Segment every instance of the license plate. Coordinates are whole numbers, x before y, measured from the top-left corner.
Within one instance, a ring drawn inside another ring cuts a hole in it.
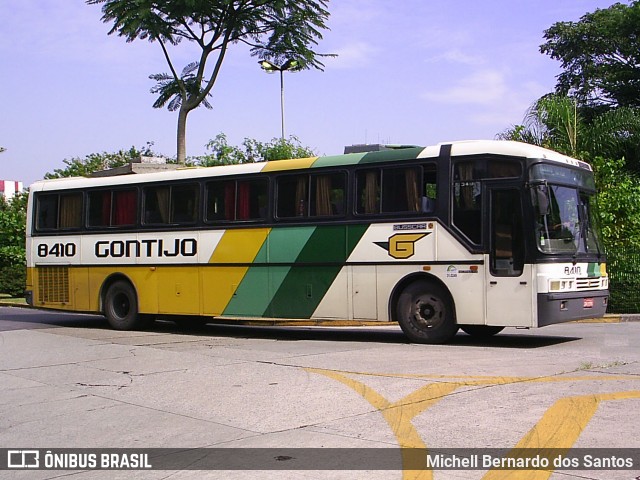
[[[583,301],[583,308],[593,308],[594,304],[594,299],[592,298],[584,298]]]

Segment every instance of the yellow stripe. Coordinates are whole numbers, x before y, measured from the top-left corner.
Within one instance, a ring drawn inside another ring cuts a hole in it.
[[[286,160],[268,161],[262,171],[263,172],[270,172],[275,171],[290,170],[310,168],[314,162],[319,158],[317,157],[310,157],[298,159]]]
[[[640,398],[640,391],[629,391],[604,394],[597,394],[562,398],[546,411],[542,418],[521,440],[514,448],[519,449],[535,449],[540,451],[540,456],[543,457],[546,449],[561,449],[567,453],[576,441],[595,413],[601,401],[620,400],[634,398]],[[547,480],[553,472],[553,467],[548,470],[491,470],[484,476],[482,480],[503,480],[507,479],[530,480]],[[517,458],[519,453],[513,452],[509,457]],[[529,451],[526,456],[532,456]],[[554,455],[559,452],[555,450]]]
[[[216,315],[221,315],[230,301],[249,268],[249,264],[244,266],[214,267],[203,269],[202,274],[203,309],[207,314]],[[211,256],[209,263],[251,264],[255,260],[270,231],[269,227],[259,229],[235,229],[226,231]]]

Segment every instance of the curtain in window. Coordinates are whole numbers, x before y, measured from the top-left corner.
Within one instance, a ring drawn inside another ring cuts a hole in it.
[[[81,227],[82,221],[82,194],[74,194],[72,195],[64,195],[60,197],[60,228],[77,228]]]
[[[121,225],[132,225],[136,223],[137,205],[137,193],[134,189],[127,191],[122,191],[114,192],[114,203],[112,225],[116,226]]]
[[[238,182],[238,194],[237,215],[237,219],[242,220],[246,220],[250,218],[250,184],[247,182]]]
[[[332,184],[330,175],[320,175],[316,177],[316,215],[321,216],[325,216],[332,215],[332,210],[331,199],[330,197]]]
[[[225,220],[235,220],[235,182],[229,182],[225,184],[224,192],[225,190],[224,202]]]
[[[364,203],[364,213],[369,214],[374,213],[378,213],[378,192],[379,192],[377,171],[370,171],[365,174]]]
[[[406,170],[405,171],[405,188],[406,192],[407,202],[408,211],[417,212],[420,208],[420,200],[418,186],[418,177],[417,172],[415,168],[411,168]]]

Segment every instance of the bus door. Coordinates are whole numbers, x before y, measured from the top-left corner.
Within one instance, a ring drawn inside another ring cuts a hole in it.
[[[487,185],[490,202],[488,244],[490,249],[485,268],[487,298],[486,307],[487,325],[520,326],[532,326],[533,289],[532,266],[525,263],[525,242],[522,200],[522,189],[516,187],[508,188],[503,185],[499,187]]]

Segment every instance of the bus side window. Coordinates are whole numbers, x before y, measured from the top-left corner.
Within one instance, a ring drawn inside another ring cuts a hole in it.
[[[113,204],[111,218],[111,226],[125,226],[136,225],[138,216],[137,201],[138,195],[137,190],[132,189],[130,190],[119,190],[113,192]]]
[[[311,194],[312,204],[311,215],[316,216],[328,216],[343,215],[345,210],[345,195],[346,183],[345,174],[341,173],[312,175],[312,196]]]
[[[453,224],[475,244],[481,244],[481,223],[482,189],[481,182],[475,179],[474,166],[474,162],[460,162],[455,165],[454,175],[453,202]]]
[[[437,192],[437,182],[436,170],[433,166],[425,166],[423,176],[422,195],[421,208],[421,212],[426,213],[430,213],[434,212],[436,208]]]
[[[419,184],[421,176],[421,170],[418,166],[408,168],[389,168],[383,169],[382,198],[382,212],[386,213],[401,212],[419,212],[421,208],[421,197],[419,193]]]
[[[83,196],[82,193],[68,193],[66,194],[52,194],[38,195],[37,200],[37,215],[36,226],[37,230],[78,229],[82,227]]]
[[[199,189],[197,185],[181,185],[171,187],[171,223],[184,224],[196,223],[198,216],[198,197]]]
[[[82,227],[82,207],[83,199],[81,193],[73,193],[71,194],[64,194],[60,195],[59,205],[60,209],[59,218],[59,229],[76,229]]]
[[[265,179],[252,179],[254,180],[239,181],[237,185],[237,194],[236,219],[241,220],[258,220],[266,218],[268,206],[268,181]]]
[[[380,195],[381,173],[379,169],[373,170],[364,170],[357,172],[356,181],[356,192],[357,196],[356,205],[356,213],[361,214],[373,214],[380,213]]]
[[[56,229],[58,225],[58,194],[49,194],[47,195],[38,195],[37,200],[37,220],[36,225],[38,230],[47,230]]]
[[[144,220],[146,224],[168,224],[170,211],[169,209],[170,189],[167,185],[160,187],[147,187],[144,191]]]
[[[308,175],[288,175],[277,178],[277,216],[280,218],[305,217],[309,215],[309,207],[308,203],[309,181]]]

